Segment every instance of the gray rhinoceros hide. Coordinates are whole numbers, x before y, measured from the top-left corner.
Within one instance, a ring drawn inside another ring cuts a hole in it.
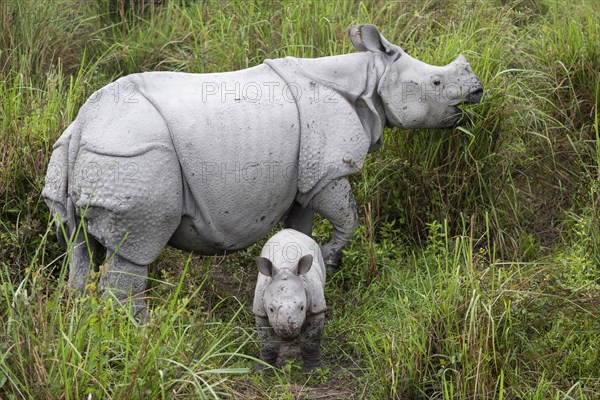
[[[242,249],[262,239],[280,220],[310,235],[313,210],[332,222],[333,238],[322,248],[326,265],[338,265],[342,248],[348,243],[358,222],[353,195],[347,177],[361,169],[367,152],[378,149],[385,124],[408,128],[452,126],[460,117],[459,103],[480,101],[482,86],[462,56],[445,67],[430,66],[409,56],[399,47],[389,43],[372,24],[349,29],[351,41],[361,53],[311,59],[288,58],[272,60],[245,70],[210,74],[151,72],[126,76],[94,93],[79,111],[77,117],[55,144],[42,194],[53,213],[65,224],[68,235],[73,235],[82,217],[94,250],[74,255],[70,280],[82,277],[102,246],[106,248],[113,271],[136,270],[135,276],[146,276],[143,267],[154,260],[166,244],[203,254],[215,254]],[[129,277],[126,290],[143,286]],[[118,285],[115,277],[107,277],[105,285]],[[73,238],[83,248],[84,236]]]
[[[87,208],[88,231],[104,245],[138,264],[146,264],[155,259],[168,241],[180,248],[210,254],[245,248],[264,237],[272,227],[280,221],[298,196],[305,205],[315,192],[335,178],[358,171],[370,146],[381,137],[383,121],[370,100],[360,114],[372,113],[376,128],[365,130],[353,103],[371,82],[365,67],[360,75],[347,66],[371,61],[368,53],[314,60],[268,60],[263,64],[246,70],[219,74],[195,74],[156,72],[127,76],[112,84],[122,88],[135,88],[134,103],[115,102],[110,87],[101,89],[81,109],[76,120],[57,142],[50,166],[70,176],[48,181],[43,194],[62,216],[64,221],[72,222],[65,211],[71,204],[77,212]],[[336,74],[345,75],[346,81],[338,79],[338,84],[346,91],[333,92],[319,81],[320,101],[315,100],[311,86],[320,75],[332,80]],[[243,88],[265,83],[280,90],[265,91],[257,101],[241,97]],[[288,74],[291,82],[295,70],[300,68],[304,71],[297,73],[291,87],[275,70]],[[297,103],[291,91],[298,87]]]

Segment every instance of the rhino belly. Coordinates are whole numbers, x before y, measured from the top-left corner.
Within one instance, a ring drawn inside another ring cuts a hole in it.
[[[169,244],[180,249],[206,255],[213,255],[242,250],[263,239],[279,223],[289,210],[293,203],[296,192],[295,184],[291,184],[287,181],[279,181],[274,185],[262,185],[240,182],[227,184],[219,182],[212,185],[208,185],[201,201],[197,203],[190,191],[184,198],[184,214],[177,229],[171,238]],[[213,197],[207,196],[216,192],[221,194]]]
[[[203,255],[217,255],[225,253],[224,244],[199,231],[193,218],[189,216],[183,216],[178,227],[169,241],[168,244],[178,249]]]
[[[260,65],[251,69],[220,74],[147,73],[137,76],[144,95],[150,99],[163,117],[169,129],[181,168],[184,190],[182,220],[169,242],[176,247],[204,253],[221,253],[245,248],[264,238],[289,210],[297,193],[298,181],[297,170],[300,135],[300,126],[297,106],[283,80],[268,66]]]

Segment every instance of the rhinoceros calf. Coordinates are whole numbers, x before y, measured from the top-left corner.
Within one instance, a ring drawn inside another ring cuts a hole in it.
[[[261,360],[275,366],[282,341],[300,337],[300,346],[305,372],[322,366],[320,351],[320,344],[326,307],[324,292],[326,273],[324,262],[318,244],[305,234],[291,229],[284,229],[273,236],[266,242],[257,261],[259,272],[255,292],[253,307],[261,349]]]
[[[322,247],[327,268],[338,266],[343,248],[349,241],[357,225],[357,211],[348,176],[360,170],[367,154],[379,148],[385,124],[406,128],[440,128],[453,126],[460,118],[459,104],[479,102],[483,86],[462,55],[446,66],[431,66],[413,58],[386,40],[372,24],[350,28],[349,37],[359,53],[312,59],[285,58],[266,61],[254,67],[232,72],[203,74],[152,72],[126,76],[94,93],[55,144],[47,172],[43,198],[75,243],[69,275],[70,286],[83,290],[91,267],[103,247],[110,267],[100,278],[101,290],[112,289],[118,296],[139,295],[146,286],[147,267],[167,244],[200,254],[221,254],[246,248],[263,238],[282,220],[284,225],[310,235],[314,210],[333,224],[332,239]],[[135,306],[144,307],[143,301],[138,298]],[[87,235],[79,227],[82,220]],[[64,237],[59,227],[59,240]]]

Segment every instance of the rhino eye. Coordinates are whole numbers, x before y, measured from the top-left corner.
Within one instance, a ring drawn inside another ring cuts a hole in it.
[[[300,310],[303,311],[304,310],[304,306],[301,306]]]
[[[271,306],[270,311],[272,313],[274,311],[272,307]]]
[[[441,83],[442,82],[438,79],[437,79],[433,81],[433,84],[436,86],[440,85]]]

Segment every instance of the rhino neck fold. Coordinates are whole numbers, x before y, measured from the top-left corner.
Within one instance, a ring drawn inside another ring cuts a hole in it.
[[[304,206],[323,188],[335,179],[356,173],[361,169],[367,153],[376,150],[379,146],[386,120],[382,102],[376,90],[385,68],[380,56],[367,52],[312,59],[301,59],[289,57],[273,60],[265,60],[265,64],[271,67],[285,83],[298,108],[300,128],[300,146],[298,158],[298,192],[296,200]]]
[[[380,55],[369,52],[342,55],[316,58],[301,58],[287,57],[275,60],[265,60],[264,64],[268,65],[284,79],[290,87],[298,86],[302,89],[301,84],[294,79],[294,75],[300,79],[308,79],[311,83],[310,89],[299,93],[295,100],[300,101],[308,97],[311,102],[320,103],[325,107],[330,103],[346,100],[355,110],[371,143],[368,152],[377,151],[386,122],[385,113],[381,99],[377,92],[377,88],[385,69],[384,63]]]

